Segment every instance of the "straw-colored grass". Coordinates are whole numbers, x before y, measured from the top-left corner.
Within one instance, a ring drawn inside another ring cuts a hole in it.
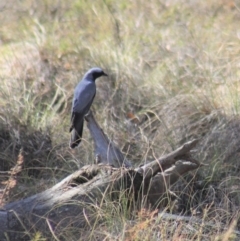
[[[170,211],[198,217],[202,221],[198,223],[163,219],[160,215],[143,210],[133,221],[120,210],[111,211],[109,207],[116,208],[109,204],[99,209],[99,217],[104,220],[85,231],[68,229],[63,231],[69,237],[92,240],[238,240],[234,229],[239,229],[240,188],[239,183],[240,166],[239,162],[240,126],[240,81],[240,32],[239,28],[240,6],[236,1],[215,0],[203,1],[162,1],[152,0],[148,1],[106,0],[89,1],[85,0],[37,1],[32,0],[20,1],[11,0],[0,4],[0,84],[0,168],[7,173],[1,178],[2,188],[1,202],[3,204],[45,189],[86,163],[92,163],[94,159],[92,142],[87,128],[84,129],[84,140],[77,150],[72,151],[68,148],[71,101],[74,87],[87,69],[93,66],[102,67],[110,76],[97,80],[97,94],[93,105],[93,109],[97,119],[103,129],[123,150],[135,166],[160,156],[192,138],[202,138],[194,156],[208,165],[178,182],[173,189],[179,197],[179,204]],[[8,186],[14,174],[6,172],[16,165],[21,153],[23,162],[21,169],[14,179],[16,184]],[[34,240],[46,240],[38,231],[30,237]]]

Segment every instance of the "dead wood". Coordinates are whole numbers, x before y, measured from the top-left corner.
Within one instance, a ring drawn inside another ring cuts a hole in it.
[[[190,156],[189,151],[195,147],[198,141],[197,139],[192,140],[194,141],[190,141],[186,143],[185,144],[174,151],[162,157],[157,160],[151,162],[141,167],[136,169],[137,171],[143,173],[144,177],[146,178],[154,176],[157,172],[161,172],[172,166],[176,161],[182,159],[180,158],[187,160],[191,160],[191,162],[196,163],[196,165],[200,166],[200,162],[196,160],[195,160]]]
[[[96,121],[92,113],[92,111],[89,111],[88,115],[84,118],[87,120],[89,129],[94,142],[94,146],[96,161],[98,163],[102,163],[114,166],[115,167],[120,167],[124,166],[126,167],[130,167],[131,165],[129,162],[119,149],[113,142],[109,140],[105,133],[102,130]]]
[[[88,227],[91,228],[93,224],[101,220],[101,208],[117,203],[117,205],[124,205],[122,201],[127,200],[127,207],[129,211],[145,206],[160,207],[167,204],[162,201],[163,195],[168,196],[170,186],[177,181],[180,176],[187,172],[198,168],[201,164],[190,156],[190,150],[196,145],[197,140],[190,141],[171,153],[140,167],[134,169],[123,167],[128,163],[119,149],[108,139],[95,120],[91,112],[87,119],[89,128],[95,144],[95,153],[98,158],[98,164],[88,165],[70,175],[52,187],[43,192],[15,202],[7,204],[0,212],[0,240],[10,240],[14,241],[31,240],[35,232],[40,232],[47,237],[51,236],[55,236],[60,240],[67,240],[69,231]]]

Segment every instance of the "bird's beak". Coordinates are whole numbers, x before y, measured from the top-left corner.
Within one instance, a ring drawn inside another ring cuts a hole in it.
[[[103,72],[104,77],[105,76],[109,76],[107,74]]]

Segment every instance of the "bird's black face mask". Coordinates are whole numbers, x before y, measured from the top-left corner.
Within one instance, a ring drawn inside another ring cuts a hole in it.
[[[96,79],[102,76],[109,76],[107,74],[102,71],[100,72],[94,72],[93,74],[93,78]]]

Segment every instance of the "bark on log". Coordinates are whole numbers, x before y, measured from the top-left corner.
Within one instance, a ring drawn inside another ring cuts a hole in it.
[[[189,171],[199,167],[200,163],[192,158],[189,152],[196,144],[196,140],[191,141],[169,154],[141,167],[135,169],[123,167],[123,165],[126,161],[122,153],[105,135],[91,114],[88,117],[88,125],[95,143],[95,154],[100,156],[99,161],[103,163],[84,166],[81,169],[70,175],[54,186],[45,191],[22,200],[7,204],[0,212],[0,240],[5,241],[9,240],[13,241],[32,240],[35,232],[41,232],[46,237],[54,236],[57,240],[68,240],[68,234],[71,230],[85,228],[93,223],[98,222],[100,216],[99,211],[105,205],[110,205],[110,203],[116,203],[121,204],[123,200],[128,200],[127,206],[130,213],[133,208],[138,208],[144,205],[158,207],[162,204],[161,199],[163,194],[168,194],[168,189],[173,183],[177,181],[179,176]]]
[[[114,166],[115,167],[120,167],[124,166],[127,167],[131,167],[130,163],[122,153],[119,149],[113,142],[109,140],[105,133],[102,130],[96,121],[92,113],[92,111],[89,111],[88,115],[84,118],[87,120],[89,129],[94,141],[94,146],[96,161],[96,163],[102,163]]]

